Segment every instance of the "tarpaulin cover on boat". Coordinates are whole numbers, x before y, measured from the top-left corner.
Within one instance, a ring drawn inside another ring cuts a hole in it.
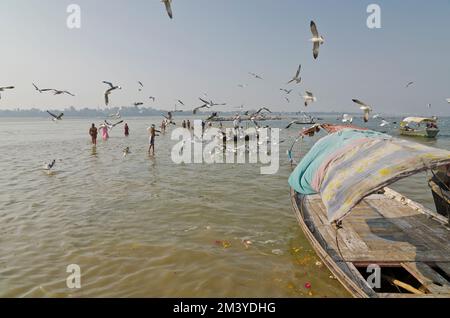
[[[344,128],[319,140],[302,160],[289,178],[289,185],[299,193],[307,195],[319,193],[328,213],[328,218],[330,222],[341,220],[365,197],[398,180],[416,173],[443,165],[450,164],[450,151],[430,147],[385,135],[374,131],[349,128]]]

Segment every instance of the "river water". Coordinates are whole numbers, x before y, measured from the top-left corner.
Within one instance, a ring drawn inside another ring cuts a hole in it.
[[[126,118],[132,132],[129,138],[123,137],[123,127],[114,128],[107,143],[100,140],[96,148],[92,147],[87,133],[92,119],[66,119],[56,124],[46,119],[0,119],[0,171],[0,297],[349,297],[348,293],[319,261],[298,226],[291,207],[287,181],[291,168],[287,161],[286,150],[292,143],[289,139],[280,147],[280,169],[276,175],[260,175],[260,164],[173,164],[170,154],[174,143],[169,132],[156,138],[156,157],[147,155],[148,136],[147,128],[151,123],[159,124],[161,118]],[[426,174],[421,174],[395,185],[394,189],[432,208],[432,198],[426,183]],[[434,146],[450,150],[450,119],[441,119],[441,136],[436,140],[413,139]],[[81,270],[81,289],[69,289],[65,281],[69,275],[66,270],[69,264],[77,264]],[[304,141],[300,153],[296,147],[295,155],[298,159],[318,138]],[[368,126],[397,136],[395,127],[382,128],[374,120]],[[58,159],[51,175],[42,170],[43,163]],[[281,130],[282,139],[296,136],[297,129]],[[274,127],[285,127],[286,121],[268,122]],[[124,158],[122,151],[127,145],[132,152]]]

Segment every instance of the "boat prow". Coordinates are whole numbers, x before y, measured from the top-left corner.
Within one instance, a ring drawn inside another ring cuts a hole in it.
[[[304,196],[291,189],[291,199],[295,214],[302,230],[316,252],[331,272],[349,292],[354,297],[374,298],[383,297],[450,297],[450,232],[446,218],[431,211],[390,189],[387,188],[381,193],[371,195],[358,204],[338,228],[333,224],[329,224],[325,207],[319,195]],[[371,275],[376,274],[377,269],[380,276],[378,288]]]

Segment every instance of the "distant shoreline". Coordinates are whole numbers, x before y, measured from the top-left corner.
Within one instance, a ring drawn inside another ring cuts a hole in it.
[[[119,109],[118,107],[105,110],[101,110],[89,108],[79,109],[70,108],[62,110],[50,109],[48,111],[59,112],[63,112],[66,117],[83,119],[84,118],[105,118],[112,114],[116,113]],[[29,109],[0,110],[0,118],[47,118],[48,116],[46,110],[33,108]],[[168,110],[160,110],[152,108],[144,108],[140,109],[133,107],[122,107],[121,112],[121,117],[145,117],[160,116],[163,114],[167,114]],[[357,112],[308,112],[308,114],[314,117],[329,116],[341,116],[345,113],[355,116],[359,116],[361,114]],[[298,117],[301,112],[274,112],[273,115],[276,115],[286,117]],[[425,114],[381,114],[388,118],[411,116],[422,116]],[[193,117],[192,111],[182,111],[173,114],[178,117]],[[223,117],[233,116],[239,112],[237,111],[216,111]],[[210,116],[214,111],[198,113],[197,116]],[[449,115],[439,115],[438,113],[437,118],[443,118],[450,117]]]

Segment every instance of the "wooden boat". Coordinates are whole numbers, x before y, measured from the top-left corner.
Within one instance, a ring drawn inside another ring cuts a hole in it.
[[[450,297],[450,226],[447,218],[432,211],[387,187],[363,198],[344,219],[337,223],[330,222],[328,212],[322,197],[318,194],[304,195],[297,192],[291,187],[291,203],[299,224],[306,237],[322,261],[352,296],[365,298],[418,297],[432,298],[439,297]],[[373,283],[373,276],[375,269],[379,269],[379,285]],[[319,130],[314,127],[310,130],[305,130],[304,135],[311,135]]]
[[[322,261],[353,297],[450,297],[450,232],[447,219],[406,198],[393,190],[386,188],[384,193],[374,194],[363,200],[345,220],[338,230],[334,224],[327,224],[326,210],[319,195],[303,196],[291,189],[291,198],[294,211],[303,232]],[[381,289],[372,288],[367,281],[368,276],[367,269],[370,264],[377,264],[381,269]]]
[[[437,127],[436,122],[437,122],[435,118],[410,117],[409,117],[403,120],[400,124],[400,134],[407,136],[415,137],[436,138],[440,130]],[[420,123],[427,126],[420,127]]]
[[[449,189],[450,183],[450,178],[444,173],[438,172],[430,179],[428,184],[431,189],[436,208],[436,212],[448,218],[450,223],[450,193]]]

